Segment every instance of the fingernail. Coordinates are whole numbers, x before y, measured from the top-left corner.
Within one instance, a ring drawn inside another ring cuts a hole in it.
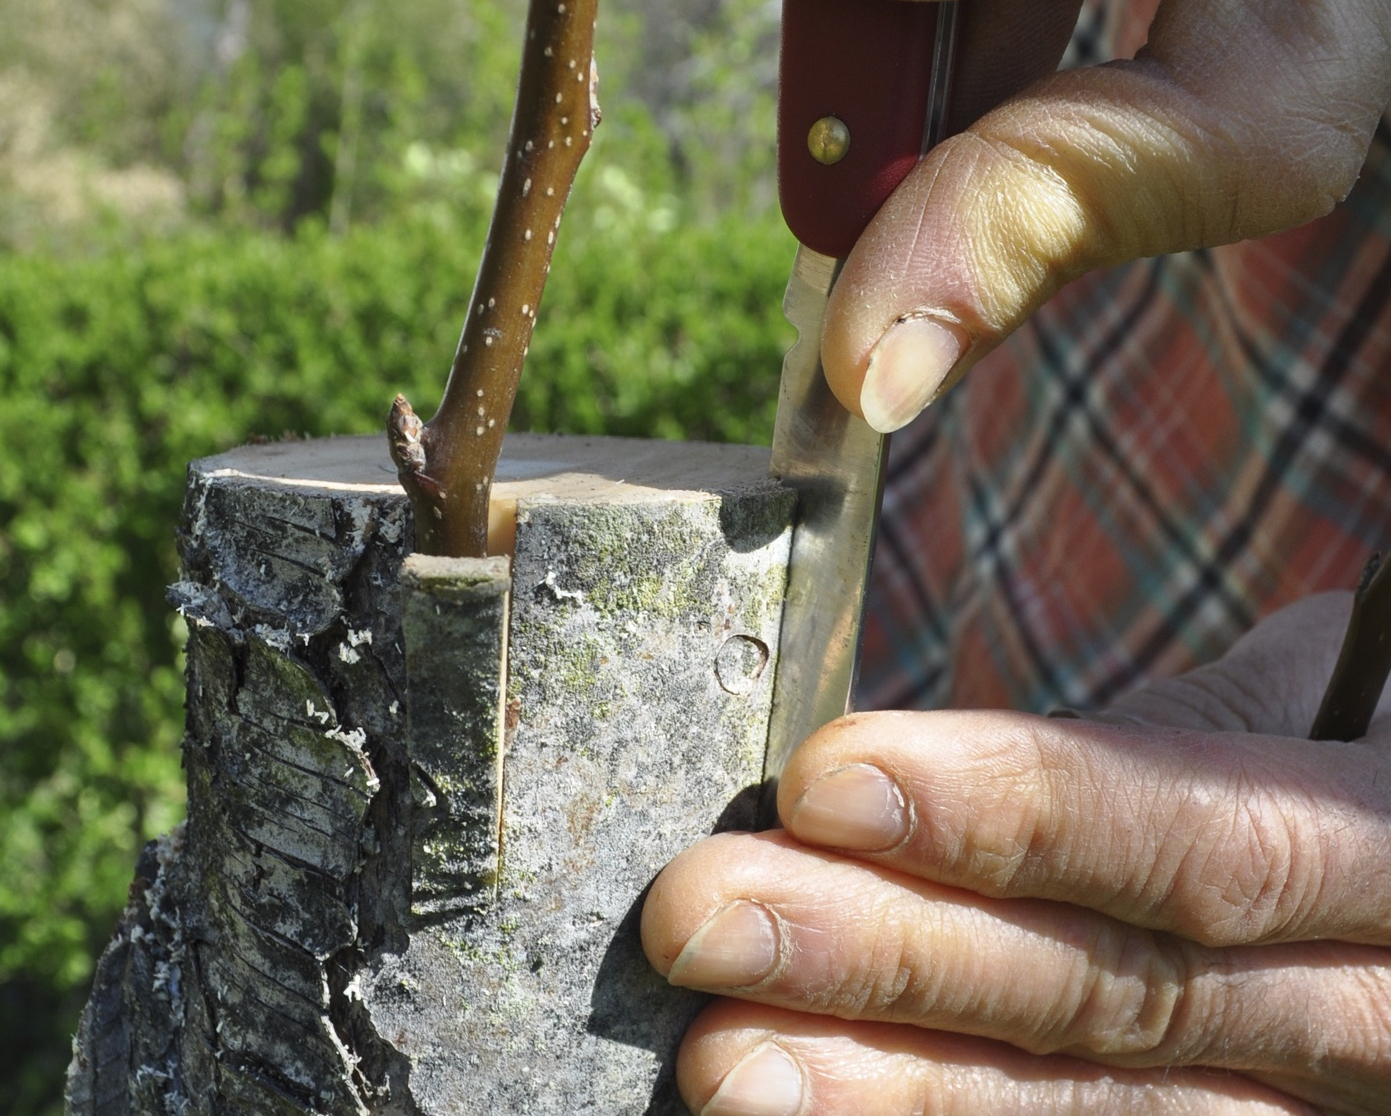
[[[741,1061],[727,1074],[716,1093],[701,1110],[701,1116],[795,1116],[802,1108],[804,1087],[802,1074],[797,1064],[785,1050],[773,1043],[765,1043]]]
[[[855,764],[826,774],[810,785],[793,805],[788,821],[789,832],[811,844],[861,851],[883,851],[897,846],[906,839],[911,828],[912,817],[909,801],[899,785],[880,769],[869,764]]]
[[[935,318],[919,314],[901,318],[884,333],[871,352],[860,398],[861,409],[868,424],[880,433],[889,433],[906,425],[933,401],[968,347],[969,339],[960,327]]]
[[[779,936],[774,917],[767,909],[756,903],[741,900],[729,904],[714,915],[689,939],[669,971],[668,978],[673,984],[710,989],[743,987],[757,983],[770,973],[779,959]]]

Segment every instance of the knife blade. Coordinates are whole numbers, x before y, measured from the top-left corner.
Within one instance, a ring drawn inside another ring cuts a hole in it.
[[[826,305],[843,259],[888,194],[944,134],[956,35],[956,2],[918,3],[905,0],[783,0],[778,131],[780,201],[787,224],[799,241],[783,309],[799,336],[784,359],[773,439],[771,472],[798,493],[765,762],[765,818],[775,818],[775,783],[793,750],[812,732],[850,710],[856,679],[866,591],[881,503],[888,440],[841,406],[828,387],[820,362],[820,336]]]

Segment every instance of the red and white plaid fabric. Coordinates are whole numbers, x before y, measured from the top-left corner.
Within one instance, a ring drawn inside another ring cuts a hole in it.
[[[1391,128],[1385,118],[1353,195],[1325,219],[1276,237],[1150,260],[1088,276],[1063,290],[961,385],[895,438],[872,588],[859,701],[861,708],[1007,707],[1030,710],[1095,706],[1149,678],[1171,675],[1218,655],[1262,615],[1316,590],[1353,586],[1370,551],[1391,549]],[[1130,5],[1092,3],[1080,20],[1073,61],[1133,54],[1157,0]]]

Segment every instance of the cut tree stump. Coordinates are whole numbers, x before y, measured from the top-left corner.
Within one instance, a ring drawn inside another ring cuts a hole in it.
[[[754,825],[795,497],[769,478],[764,448],[518,435],[509,439],[494,498],[496,539],[515,533],[512,558],[466,560],[410,556],[411,516],[381,438],[349,438],[248,447],[191,465],[180,539],[184,578],[170,592],[188,625],[187,822],[143,853],[124,916],[100,963],[68,1073],[71,1114],[162,1113],[680,1113],[672,1053],[701,999],[666,985],[643,960],[636,925],[643,889],[671,856],[711,830]]]

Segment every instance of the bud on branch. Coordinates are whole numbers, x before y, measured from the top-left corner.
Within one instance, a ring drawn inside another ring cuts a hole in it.
[[[481,557],[486,551],[489,497],[504,434],[534,326],[564,208],[574,177],[600,118],[592,43],[598,0],[530,0],[516,104],[497,199],[470,306],[441,404],[434,417],[422,425],[404,396],[397,395],[387,422],[392,456],[415,513],[416,549],[422,553]]]

